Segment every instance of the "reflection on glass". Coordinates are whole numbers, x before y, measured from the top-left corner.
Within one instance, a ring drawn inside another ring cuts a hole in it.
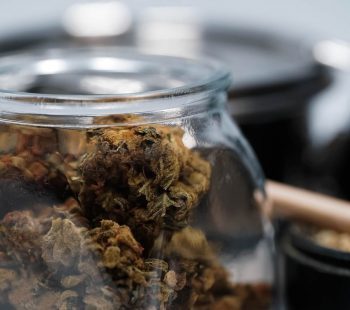
[[[155,53],[173,55],[194,55],[198,54],[200,48],[201,34],[202,36],[198,13],[189,7],[153,7],[142,12],[139,23],[136,26],[137,43],[140,48],[145,51]]]
[[[76,3],[69,7],[63,17],[63,26],[70,35],[77,37],[104,37],[120,35],[129,29],[132,21],[131,14],[127,6],[118,1],[98,1],[100,2],[82,3]]]

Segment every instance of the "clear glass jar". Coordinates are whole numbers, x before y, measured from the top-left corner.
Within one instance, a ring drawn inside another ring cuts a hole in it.
[[[225,110],[226,90],[230,82],[229,74],[215,62],[148,55],[130,49],[81,49],[51,50],[0,58],[0,258],[0,309],[267,309],[271,307],[273,276],[270,224],[262,216],[264,180],[258,164],[245,140]]]

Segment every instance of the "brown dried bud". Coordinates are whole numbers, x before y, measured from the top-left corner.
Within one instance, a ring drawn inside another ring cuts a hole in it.
[[[132,230],[136,239],[144,245],[147,253],[163,228],[174,229],[180,229],[186,226],[191,210],[198,204],[200,197],[209,189],[210,167],[208,162],[200,158],[198,154],[186,148],[182,141],[183,132],[177,128],[157,125],[126,128],[101,129],[93,133],[91,143],[96,147],[84,157],[80,165],[80,182],[79,199],[86,213],[92,221],[98,221],[102,219],[110,219],[129,226]]]
[[[128,226],[121,226],[114,222],[109,220],[103,220],[100,227],[94,229],[89,232],[90,240],[88,244],[90,250],[97,251],[97,254],[101,257],[103,266],[110,270],[110,272],[116,275],[119,274],[119,277],[127,275],[133,281],[140,284],[145,284],[145,279],[142,271],[144,268],[144,264],[141,257],[143,249],[140,245],[134,238]]]
[[[61,283],[63,287],[69,289],[67,288],[72,288],[76,286],[77,286],[83,282],[86,276],[84,275],[69,275],[71,276],[67,276],[61,279]]]
[[[212,248],[209,244],[205,236],[201,230],[193,228],[189,226],[173,234],[171,241],[167,244],[165,252],[168,257],[180,257],[187,260],[192,260],[200,262],[206,262],[210,264],[215,260],[215,255]]]
[[[0,291],[3,292],[5,291],[12,286],[12,282],[19,279],[17,278],[19,278],[17,274],[14,270],[10,269],[0,268]]]
[[[51,228],[47,234],[43,237],[42,248],[42,257],[46,263],[50,266],[57,267],[58,265],[62,265],[67,267],[77,263],[80,257],[81,251],[81,246],[83,242],[83,234],[84,230],[78,227],[71,221],[67,219],[62,219],[58,218],[53,220]]]
[[[177,284],[177,279],[175,271],[171,270],[165,274],[164,278],[164,282],[171,288],[175,289],[175,288]]]
[[[34,262],[39,260],[41,255],[41,244],[43,227],[38,219],[34,216],[32,211],[14,211],[6,214],[6,215],[0,223],[0,246],[12,260],[15,260],[22,263]]]
[[[46,129],[18,126],[8,127],[8,132],[0,129],[0,203],[1,207],[0,236],[0,307],[35,310],[58,309],[62,310],[85,309],[161,309],[268,309],[270,292],[267,285],[234,285],[230,283],[228,273],[221,265],[202,231],[189,226],[192,210],[199,204],[202,197],[210,188],[211,166],[198,152],[188,149],[182,142],[184,132],[179,128],[161,125],[144,125],[133,127],[120,126],[113,128],[92,130],[88,132],[66,129]],[[125,119],[116,117],[108,121],[123,123]],[[12,143],[6,143],[6,134],[13,139]]]
[[[78,304],[78,294],[75,292],[71,290],[65,290],[60,296],[57,303],[57,306],[59,310],[71,310],[76,309],[76,310],[80,308]]]

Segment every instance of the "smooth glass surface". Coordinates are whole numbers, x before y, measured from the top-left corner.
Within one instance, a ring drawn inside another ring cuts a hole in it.
[[[13,83],[14,87],[0,93],[2,120],[0,127],[0,265],[2,277],[0,281],[0,309],[270,309],[272,302],[273,281],[271,233],[270,223],[260,214],[264,205],[263,176],[251,150],[225,111],[225,105],[228,77],[225,72],[193,61],[145,55],[130,56],[128,67],[120,61],[120,55],[108,56],[116,65],[109,70],[98,67],[91,69],[91,60],[84,52],[78,60],[76,51],[60,51],[61,59],[55,58],[55,67],[46,58],[39,59],[27,56],[25,73],[34,81],[26,85]],[[89,84],[83,94],[81,80],[97,78],[101,82]],[[9,67],[5,70],[20,80],[21,72]],[[148,58],[148,66],[135,64],[141,59]],[[136,82],[143,82],[142,93],[137,92]],[[28,114],[18,110],[21,105],[27,106]],[[94,50],[94,60],[104,58]],[[93,96],[100,91],[104,87],[102,98]]]

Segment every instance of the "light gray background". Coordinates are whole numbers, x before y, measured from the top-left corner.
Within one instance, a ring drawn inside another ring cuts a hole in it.
[[[152,5],[161,6],[191,6],[197,9],[203,19],[221,23],[223,22],[234,25],[239,24],[277,30],[282,32],[287,31],[292,34],[300,35],[306,38],[331,38],[350,39],[350,0],[214,0],[173,0],[169,1],[135,0],[125,0],[124,3],[131,6],[135,14]],[[64,0],[2,0],[0,4],[0,38],[14,34],[22,33],[31,29],[40,30],[59,23],[61,15],[67,6],[73,3],[84,1]]]

